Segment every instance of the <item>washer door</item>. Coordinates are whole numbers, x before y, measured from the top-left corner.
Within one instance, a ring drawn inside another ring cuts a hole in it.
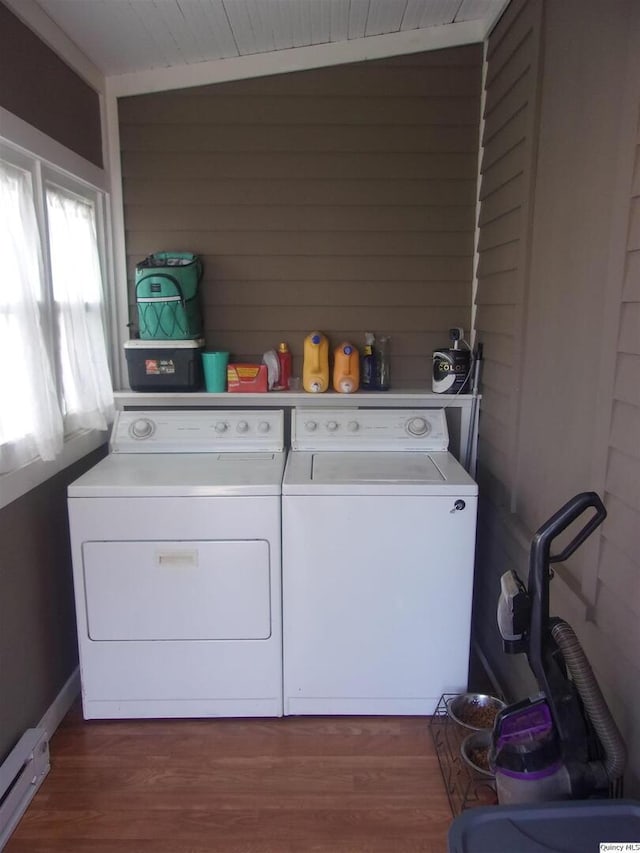
[[[269,543],[265,540],[241,541],[112,541],[88,541],[82,545],[88,637],[93,641],[188,640],[250,640],[267,639],[271,632]]]

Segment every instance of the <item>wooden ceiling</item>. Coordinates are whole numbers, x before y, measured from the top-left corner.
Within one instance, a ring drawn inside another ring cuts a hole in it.
[[[200,63],[307,47],[445,27],[462,27],[476,21],[481,37],[489,31],[505,7],[507,0],[35,0],[36,5],[60,28],[106,77],[148,71],[188,66]],[[19,12],[20,4],[7,2]]]

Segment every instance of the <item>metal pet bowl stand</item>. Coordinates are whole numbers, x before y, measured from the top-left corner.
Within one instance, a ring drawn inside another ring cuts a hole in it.
[[[460,694],[442,694],[429,725],[451,810],[454,817],[470,807],[493,805],[497,804],[497,796],[493,777],[476,771],[463,759],[461,752],[462,743],[471,730],[459,724],[448,714],[447,703]]]

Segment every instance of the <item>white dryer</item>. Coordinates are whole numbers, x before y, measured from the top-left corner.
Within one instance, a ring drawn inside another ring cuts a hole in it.
[[[285,461],[283,411],[127,411],[117,413],[108,456],[69,486],[68,497],[84,717],[89,718],[249,716],[280,716],[282,712],[281,587],[281,485]]]
[[[448,450],[448,432],[444,410],[316,410],[300,408],[292,412],[292,442],[283,480],[283,580],[284,714],[432,714],[442,693],[463,691],[467,686],[478,486]]]

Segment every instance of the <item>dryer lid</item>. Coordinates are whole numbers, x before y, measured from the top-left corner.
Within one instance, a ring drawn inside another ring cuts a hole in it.
[[[286,453],[264,451],[248,453],[153,453],[124,454],[112,453],[68,486],[68,497],[183,497],[280,495]]]

